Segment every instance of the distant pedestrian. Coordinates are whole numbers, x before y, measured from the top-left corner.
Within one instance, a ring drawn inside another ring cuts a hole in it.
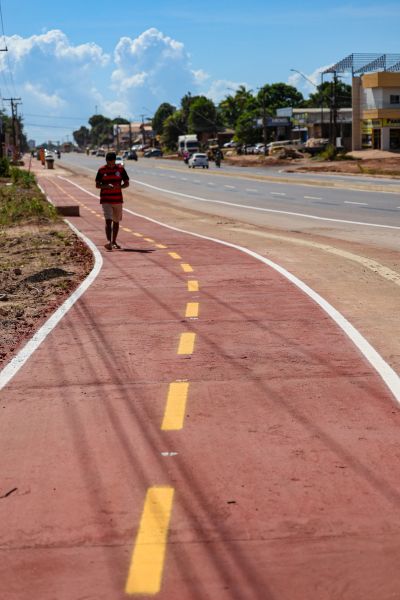
[[[117,243],[117,239],[119,228],[119,224],[122,219],[122,210],[123,198],[121,190],[129,186],[129,177],[123,166],[115,164],[116,156],[116,152],[108,152],[106,155],[106,164],[98,170],[96,177],[96,188],[100,189],[100,202],[102,206],[105,220],[105,230],[107,241],[105,245],[106,250],[110,251],[114,248],[119,249],[122,247]]]

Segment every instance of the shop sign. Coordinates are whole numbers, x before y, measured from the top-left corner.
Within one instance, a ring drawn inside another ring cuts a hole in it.
[[[364,133],[372,133],[373,128],[381,128],[382,126],[382,119],[369,119],[365,120],[362,120],[361,126],[363,134]]]
[[[383,119],[383,126],[386,127],[400,127],[400,119]]]

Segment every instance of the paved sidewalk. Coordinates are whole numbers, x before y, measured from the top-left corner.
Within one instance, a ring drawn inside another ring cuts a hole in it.
[[[81,216],[69,220],[96,244],[105,259],[100,275],[1,393],[0,450],[0,597],[9,600],[117,600],[136,594],[168,600],[310,600],[333,600],[384,600],[400,596],[398,557],[400,538],[400,512],[399,417],[391,395],[377,374],[341,330],[310,298],[272,269],[240,251],[169,229],[125,212],[119,239],[124,250],[107,253],[104,249],[104,224],[98,200],[55,173],[39,173],[39,180],[50,197],[65,195],[79,202]]]

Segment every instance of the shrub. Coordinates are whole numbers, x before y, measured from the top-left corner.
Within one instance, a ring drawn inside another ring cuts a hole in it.
[[[19,190],[12,186],[8,188],[0,188],[0,226],[5,227],[29,222],[48,221],[53,221],[58,219],[57,212],[53,205],[49,204],[39,192],[35,193]]]
[[[19,185],[21,187],[28,189],[35,183],[35,178],[34,174],[28,171],[21,169],[17,167],[11,167],[10,172],[12,181],[15,185]]]
[[[9,177],[10,175],[10,166],[9,162],[7,158],[3,157],[4,158],[0,158],[0,177]]]

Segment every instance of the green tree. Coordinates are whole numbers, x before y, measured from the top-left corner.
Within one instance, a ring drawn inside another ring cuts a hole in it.
[[[87,120],[91,126],[90,135],[90,142],[92,146],[96,146],[107,145],[112,141],[113,137],[113,121],[108,118],[101,115],[94,115]]]
[[[257,127],[257,118],[259,117],[259,113],[258,109],[252,109],[254,110],[244,112],[238,119],[235,130],[235,139],[241,144],[253,144],[259,141],[261,133],[260,127]]]
[[[212,101],[204,96],[200,96],[191,102],[189,110],[188,124],[189,132],[199,134],[205,132],[216,133],[218,129],[217,114],[216,107]]]
[[[156,111],[152,120],[152,128],[156,135],[161,135],[163,130],[164,121],[175,112],[176,108],[170,104],[165,102],[160,105]]]
[[[90,132],[88,128],[84,126],[81,126],[80,129],[73,132],[73,137],[77,145],[82,148],[85,147],[89,143],[90,139]]]
[[[257,95],[257,102],[260,108],[265,109],[271,114],[274,114],[278,108],[289,107],[296,107],[301,105],[304,101],[303,95],[293,86],[278,82],[279,83],[268,84],[264,85],[259,91]]]
[[[164,120],[161,138],[162,143],[168,148],[174,151],[177,147],[178,136],[186,134],[188,132],[185,118],[184,114],[182,110],[178,110],[169,116]]]
[[[333,82],[326,81],[317,86],[315,93],[310,94],[308,99],[303,102],[301,106],[308,107],[330,107],[334,95]],[[336,107],[341,108],[352,107],[352,86],[337,80],[335,93],[336,99]]]

